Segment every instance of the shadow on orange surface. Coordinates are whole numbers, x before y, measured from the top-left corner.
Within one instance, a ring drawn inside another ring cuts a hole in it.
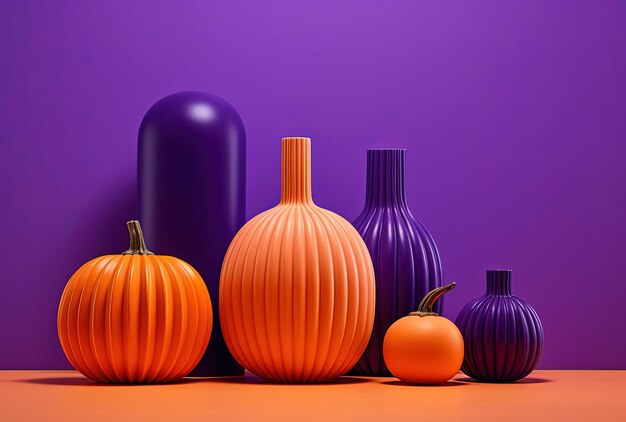
[[[468,377],[463,378],[458,378],[458,380],[464,383],[483,384],[493,384],[497,385],[504,384],[534,384],[543,383],[554,382],[554,380],[542,378],[528,377],[517,381],[511,382],[480,382]]]
[[[47,385],[70,386],[105,387],[111,386],[116,387],[144,385],[150,385],[154,386],[163,385],[172,385],[196,383],[216,383],[239,384],[272,385],[295,385],[268,381],[253,375],[248,374],[244,376],[210,377],[188,377],[177,381],[164,384],[131,384],[97,383],[87,378],[79,376],[73,377],[53,377],[15,380],[21,383]],[[413,385],[391,377],[385,379],[364,377],[344,376],[334,380],[320,383],[306,384],[300,384],[309,386],[322,385],[344,385],[368,383],[374,382],[385,385],[409,387],[426,387],[430,388],[445,387],[455,387],[474,384],[491,384],[495,385],[500,384],[534,384],[555,382],[547,378],[529,377],[510,383],[492,383],[480,382],[468,377],[458,377],[443,384],[431,386],[425,385]]]
[[[429,388],[454,387],[463,386],[468,385],[463,382],[452,381],[448,381],[444,383],[435,385],[427,385],[411,384],[395,379],[387,381],[382,381],[379,383],[386,385],[396,386],[400,386],[414,388],[422,387]]]
[[[253,376],[234,376],[230,377],[188,377],[174,382],[159,384],[134,384],[112,383],[97,383],[87,378],[81,377],[57,377],[41,378],[18,380],[18,382],[24,383],[46,385],[69,386],[107,387],[141,386],[149,385],[153,386],[166,385],[172,385],[196,383],[218,383],[270,385],[295,385],[293,384],[285,384],[272,382]],[[372,379],[361,377],[341,377],[335,380],[322,383],[308,384],[301,385],[329,385],[354,384],[372,382]]]
[[[46,385],[69,386],[103,387],[117,387],[150,385],[152,386],[186,384],[207,380],[204,378],[185,378],[174,382],[159,384],[158,383],[152,384],[134,384],[112,383],[97,383],[87,378],[75,377],[53,377],[51,378],[42,378],[18,380],[18,382],[25,383]]]
[[[357,377],[343,376],[331,381],[316,383],[303,384],[283,383],[268,381],[262,379],[258,377],[245,375],[245,376],[222,377],[210,378],[200,378],[200,380],[207,382],[242,384],[254,384],[277,385],[305,385],[309,386],[322,385],[327,385],[354,384],[371,382],[374,380],[363,377]]]

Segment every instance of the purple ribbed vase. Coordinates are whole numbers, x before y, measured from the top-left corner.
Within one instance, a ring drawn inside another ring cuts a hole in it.
[[[364,239],[373,261],[376,281],[376,312],[373,332],[369,343],[362,357],[353,370],[351,374],[371,376],[391,376],[383,360],[382,345],[386,331],[393,322],[415,310],[423,297],[430,291],[442,285],[442,272],[439,254],[431,236],[421,223],[415,219],[407,205],[405,183],[405,171],[406,149],[368,149],[366,200],[365,208],[353,224]],[[435,306],[435,312],[441,313],[443,300],[439,300]]]
[[[539,318],[533,307],[511,294],[511,270],[488,270],[487,275],[487,291],[485,295],[474,300],[465,306],[458,315],[456,323],[463,336],[465,345],[465,356],[462,371],[475,380],[486,382],[511,382],[525,377],[537,366],[542,352],[543,344],[543,329]]]

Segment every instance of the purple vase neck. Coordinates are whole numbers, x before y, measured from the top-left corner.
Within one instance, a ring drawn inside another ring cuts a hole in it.
[[[367,172],[366,195],[366,206],[371,207],[389,206],[406,207],[405,167],[406,155],[406,149],[369,149],[367,152]]]
[[[508,296],[512,295],[511,288],[511,282],[512,270],[487,270],[487,295],[499,295]]]

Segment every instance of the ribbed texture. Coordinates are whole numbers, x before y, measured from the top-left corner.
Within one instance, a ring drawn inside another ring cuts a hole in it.
[[[285,138],[283,142],[283,196],[279,205],[253,218],[237,234],[227,252],[222,269],[220,289],[220,316],[224,337],[231,353],[240,364],[253,373],[268,380],[293,383],[317,382],[333,379],[347,372],[357,361],[367,344],[373,324],[375,299],[374,273],[367,249],[355,229],[340,216],[316,206],[310,199],[310,141],[305,138]]]
[[[288,203],[304,202],[308,203],[312,202],[311,183],[311,169],[310,138],[305,138],[297,137],[295,138],[283,138],[282,143],[281,182],[281,204]]]
[[[509,270],[487,270],[487,294],[496,295],[511,295],[511,278],[512,272]]]
[[[405,165],[406,165],[406,149],[369,149],[367,153],[366,205],[366,208],[375,208],[387,206],[398,207],[406,207]]]
[[[97,258],[83,265],[70,279],[63,293],[58,312],[58,333],[62,347],[70,363],[81,373],[95,381],[106,383],[154,383],[171,381],[187,375],[200,360],[210,338],[212,323],[212,311],[208,292],[201,278],[193,268],[181,260],[169,256],[127,255],[110,255]]]
[[[465,358],[461,370],[469,376],[479,381],[492,382],[511,382],[525,377],[537,366],[542,352],[543,344],[543,329],[539,317],[532,307],[520,299],[511,295],[511,271],[488,271],[488,283],[487,294],[472,301],[463,308],[457,317],[456,324],[463,335],[465,346]]]
[[[415,310],[423,297],[431,290],[442,285],[443,281],[440,259],[436,246],[430,234],[420,222],[416,220],[407,206],[405,183],[405,165],[406,149],[376,149],[368,151],[366,201],[365,208],[359,217],[354,221],[354,225],[364,240],[372,258],[375,270],[377,306],[373,332],[367,349],[352,372],[359,375],[380,376],[391,376],[384,362],[382,351],[383,340],[386,332],[393,322]],[[441,312],[443,300],[441,298],[435,305],[435,312]]]

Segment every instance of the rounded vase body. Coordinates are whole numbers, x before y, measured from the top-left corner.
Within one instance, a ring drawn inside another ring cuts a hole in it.
[[[245,134],[242,120],[232,106],[219,97],[199,92],[182,92],[160,99],[145,115],[139,131],[138,156],[138,199],[139,213],[145,233],[153,248],[161,253],[179,257],[192,265],[201,274],[213,299],[213,309],[218,309],[219,277],[223,257],[231,240],[245,221]],[[241,375],[244,371],[231,356],[223,340],[219,320],[215,318],[209,347],[192,374],[198,376]],[[189,222],[182,229],[179,221]]]
[[[354,221],[354,225],[366,243],[374,265],[376,281],[376,316],[371,338],[364,354],[351,372],[357,375],[378,376],[392,376],[383,359],[383,341],[386,332],[395,321],[415,310],[423,297],[430,291],[442,285],[443,281],[440,257],[432,237],[423,225],[415,218],[407,206],[405,183],[405,165],[406,149],[374,149],[368,150],[367,172],[366,205],[360,216]],[[441,313],[443,300],[439,300],[435,305],[434,312]]]
[[[487,293],[466,305],[457,316],[456,323],[463,336],[465,345],[465,356],[461,370],[475,380],[486,382],[511,382],[523,378],[535,369],[541,356],[543,345],[543,329],[539,317],[532,307],[511,293],[511,270],[488,270],[487,275]]]
[[[277,382],[296,383],[318,382],[333,379],[345,373],[356,363],[368,342],[374,319],[375,292],[373,268],[367,249],[355,229],[339,215],[316,206],[311,199],[310,174],[310,140],[306,138],[284,138],[282,142],[282,197],[277,206],[254,217],[238,233],[230,245],[222,267],[220,293],[220,315],[225,340],[232,354],[241,365],[260,377]]]

